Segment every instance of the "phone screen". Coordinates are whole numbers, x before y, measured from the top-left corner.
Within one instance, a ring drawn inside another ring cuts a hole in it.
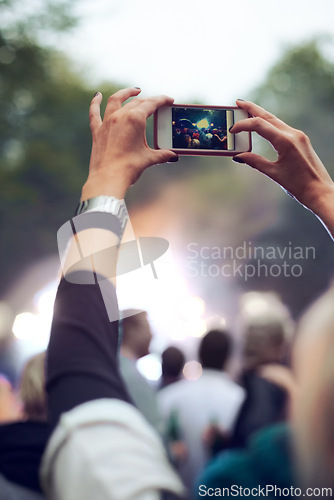
[[[179,107],[172,107],[172,149],[179,149],[225,150],[227,151],[235,149],[235,135],[229,133],[229,129],[234,123],[234,111],[226,109],[195,108]]]

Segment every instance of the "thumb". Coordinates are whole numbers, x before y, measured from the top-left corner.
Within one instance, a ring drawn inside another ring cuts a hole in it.
[[[173,163],[178,161],[179,159],[178,155],[172,151],[164,149],[160,149],[158,150],[151,150],[153,154],[152,157],[152,164],[160,164],[168,162]]]
[[[270,176],[273,166],[272,162],[266,159],[261,156],[254,153],[242,153],[237,155],[232,158],[234,162],[239,163],[244,163],[255,169],[256,169],[263,173]]]

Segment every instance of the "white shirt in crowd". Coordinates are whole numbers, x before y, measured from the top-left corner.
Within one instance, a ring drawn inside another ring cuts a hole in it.
[[[245,395],[244,390],[237,384],[231,380],[227,374],[221,371],[210,369],[204,369],[200,378],[195,381],[183,380],[170,385],[158,392],[158,400],[161,413],[167,427],[172,411],[177,414],[181,436],[187,447],[187,458],[179,464],[178,470],[185,484],[191,488],[197,476],[205,465],[209,457],[202,438],[204,432],[209,425],[214,423],[228,432],[232,429]]]

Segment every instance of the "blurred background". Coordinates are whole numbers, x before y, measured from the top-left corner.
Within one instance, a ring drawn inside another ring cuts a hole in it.
[[[319,0],[315,3],[283,0],[268,2],[263,0],[224,2],[217,0],[184,2],[83,0],[0,0],[0,173],[1,185],[0,208],[0,370],[14,381],[25,358],[47,346],[53,301],[58,279],[57,229],[74,213],[88,169],[91,142],[88,120],[88,106],[96,90],[103,92],[105,104],[109,95],[123,86],[140,86],[144,95],[169,94],[179,103],[234,105],[236,98],[252,99],[295,127],[304,130],[330,173],[334,176],[334,29],[333,25],[334,5],[331,0]],[[191,361],[199,340],[209,326],[226,325],[236,330],[240,310],[262,311],[274,302],[289,310],[293,321],[329,285],[334,273],[333,249],[331,239],[318,220],[263,175],[229,159],[182,157],[177,164],[159,166],[149,169],[129,192],[126,201],[136,236],[161,236],[170,242],[169,250],[155,262],[157,281],[149,265],[121,277],[118,292],[121,307],[140,307],[148,311],[154,333],[151,358],[142,364],[142,371],[152,379],[160,377],[159,353],[170,343],[182,346]],[[253,136],[253,150],[274,159],[276,154],[263,140]],[[152,124],[149,120],[147,134],[152,144]]]

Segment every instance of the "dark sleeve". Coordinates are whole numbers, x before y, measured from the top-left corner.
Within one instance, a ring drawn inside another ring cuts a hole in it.
[[[235,426],[231,442],[231,446],[238,447],[244,447],[252,434],[264,427],[275,423],[284,420],[287,401],[287,392],[277,385],[253,373],[249,373],[244,376],[243,380],[246,393],[246,398],[240,410]]]
[[[131,401],[119,372],[117,351],[118,343],[118,321],[109,322],[105,301],[108,300],[108,309],[113,308],[118,312],[118,307],[115,289],[109,282],[102,296],[99,284],[81,284],[71,283],[62,278],[59,286],[56,299],[50,340],[47,353],[46,374],[46,387],[48,399],[48,409],[51,426],[55,427],[62,413],[70,410],[76,406],[89,401],[102,398],[114,398],[129,402]],[[85,271],[81,273],[80,279],[72,279],[75,281],[85,283],[85,273],[92,274]]]

